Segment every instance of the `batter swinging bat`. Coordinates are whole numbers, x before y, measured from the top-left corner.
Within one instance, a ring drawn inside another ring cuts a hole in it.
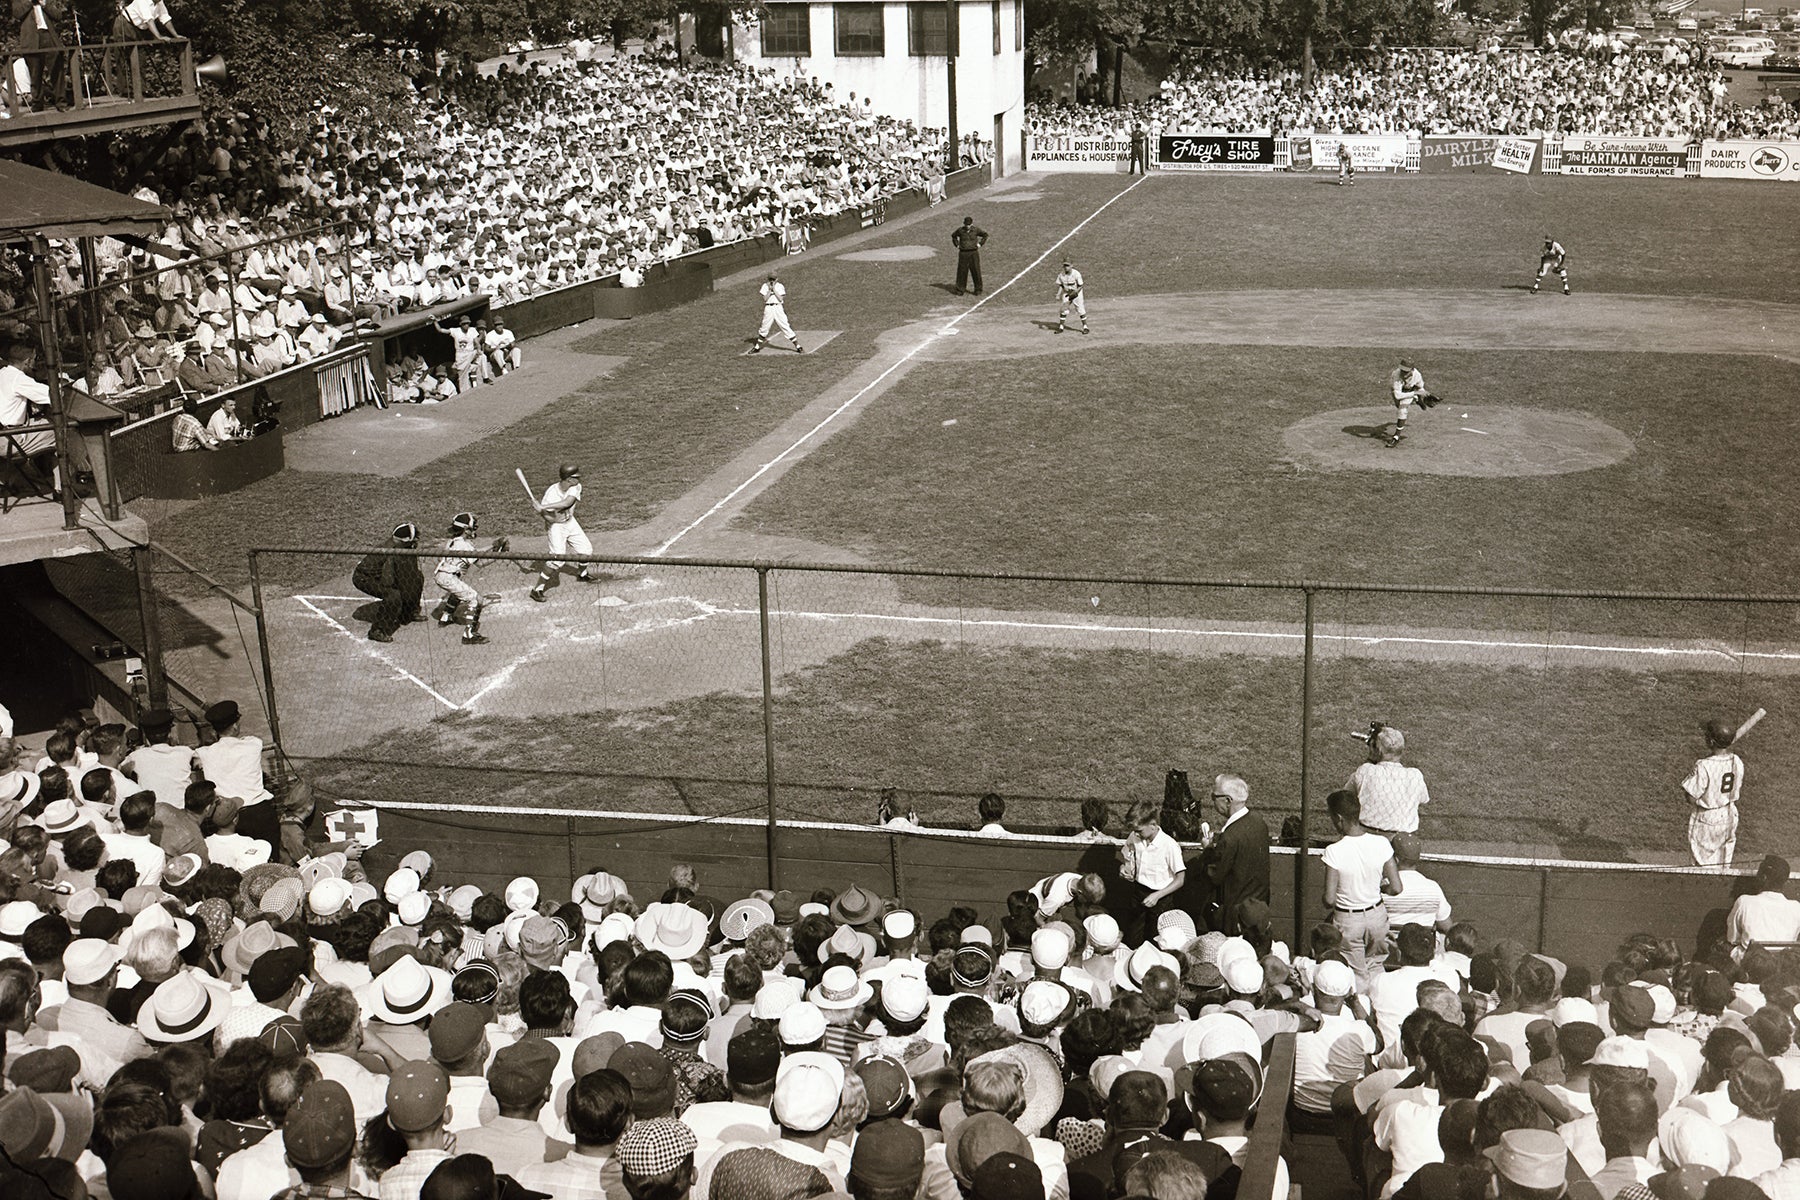
[[[537,497],[525,477],[522,469],[515,468],[515,473],[533,506],[535,507],[537,503]]]
[[[1760,707],[1738,727],[1734,736],[1734,743],[1740,740],[1766,716],[1766,710]]]

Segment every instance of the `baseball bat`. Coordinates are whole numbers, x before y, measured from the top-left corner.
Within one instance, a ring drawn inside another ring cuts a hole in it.
[[[531,503],[535,507],[537,503],[537,498],[534,492],[521,469],[516,468],[515,473],[518,479],[525,491]]]
[[[1734,743],[1741,739],[1761,721],[1766,715],[1766,710],[1760,707],[1748,717],[1737,729],[1734,735]]]

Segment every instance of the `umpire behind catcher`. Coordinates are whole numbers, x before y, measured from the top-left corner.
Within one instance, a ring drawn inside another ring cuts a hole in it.
[[[984,246],[989,236],[986,231],[975,225],[974,218],[965,216],[962,225],[952,233],[952,241],[959,251],[955,290],[957,295],[965,294],[965,286],[972,278],[974,294],[980,295],[983,289],[979,249]]]
[[[420,616],[423,587],[423,578],[418,559],[410,555],[392,553],[393,549],[414,551],[418,545],[418,528],[408,521],[392,531],[392,550],[373,552],[360,560],[354,570],[352,580],[357,589],[380,600],[368,634],[369,641],[390,642],[399,625],[417,620]]]

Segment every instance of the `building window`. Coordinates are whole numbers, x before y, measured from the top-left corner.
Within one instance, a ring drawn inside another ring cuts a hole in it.
[[[956,47],[946,33],[950,26],[947,9],[951,6],[936,0],[908,3],[909,54],[915,57],[942,57],[956,54]]]
[[[777,3],[767,5],[761,22],[762,54],[764,58],[810,56],[810,6],[803,3]]]
[[[1014,51],[1024,51],[1024,30],[1025,26],[1023,8],[1024,0],[1016,0],[1014,7]]]
[[[882,56],[885,52],[883,17],[884,9],[882,4],[840,3],[834,5],[835,21],[835,52],[837,56]]]
[[[991,0],[992,20],[992,51],[994,55],[999,55],[1002,51],[1002,37],[1001,0]]]

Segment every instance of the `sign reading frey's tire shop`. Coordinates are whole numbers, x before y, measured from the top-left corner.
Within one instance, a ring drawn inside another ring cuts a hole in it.
[[[1685,138],[1625,137],[1570,134],[1562,142],[1561,173],[1566,175],[1589,176],[1681,178],[1686,174],[1687,144]]]
[[[1275,138],[1271,136],[1244,135],[1178,134],[1158,138],[1158,159],[1160,167],[1165,170],[1229,171],[1273,171],[1275,167]]]

